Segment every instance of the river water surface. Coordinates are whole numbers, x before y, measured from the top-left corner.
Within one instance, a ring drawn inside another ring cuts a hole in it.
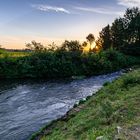
[[[119,72],[114,72],[116,73],[87,78],[80,80],[53,81],[42,81],[38,80],[34,81],[0,81],[0,136],[0,140],[26,140],[30,138],[32,134],[51,121],[61,117],[70,109],[74,106],[73,105],[81,99],[93,94],[99,90],[105,82],[114,80],[123,73]]]

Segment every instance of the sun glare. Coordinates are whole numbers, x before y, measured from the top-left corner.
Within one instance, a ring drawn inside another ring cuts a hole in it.
[[[91,49],[96,48],[96,43],[94,41],[91,46]]]

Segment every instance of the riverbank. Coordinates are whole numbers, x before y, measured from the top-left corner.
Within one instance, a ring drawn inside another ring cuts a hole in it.
[[[140,132],[140,68],[124,75],[120,78],[111,83],[104,84],[104,86],[95,96],[89,97],[87,101],[83,101],[77,106],[71,110],[62,118],[52,122],[32,137],[32,140],[64,140],[68,139],[77,140],[81,140],[90,139],[88,140],[104,139],[108,140],[117,139],[138,140]]]
[[[14,81],[10,79],[8,81],[4,80],[4,82],[0,83],[0,113],[0,140],[8,140],[12,138],[15,140],[26,140],[30,138],[33,133],[37,132],[41,128],[50,122],[59,118],[66,114],[73,107],[75,103],[78,103],[81,99],[85,99],[86,97],[95,94],[99,90],[100,90],[104,83],[114,80],[122,75],[122,71],[117,72],[111,73],[106,75],[102,75],[89,77],[82,79],[77,78],[77,76],[75,80],[66,79],[68,80],[49,81],[40,79],[41,80],[24,80],[26,81],[20,80],[16,80]]]

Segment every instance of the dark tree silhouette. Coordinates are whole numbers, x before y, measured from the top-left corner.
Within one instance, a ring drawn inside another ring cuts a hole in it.
[[[85,40],[82,44],[83,49],[84,48],[87,47],[87,42]]]
[[[50,51],[54,51],[58,49],[58,47],[53,41],[52,44],[49,44],[47,50]]]
[[[37,41],[33,41],[30,43],[26,44],[26,47],[31,50],[36,51],[43,51],[45,47],[40,43],[35,42]]]
[[[95,39],[94,35],[90,33],[86,38],[90,45],[90,51],[91,49],[92,44],[95,40]]]
[[[111,39],[111,32],[110,27],[108,24],[107,26],[103,28],[101,32],[99,33],[100,41],[102,44],[102,48],[105,50],[111,47],[112,44]]]
[[[72,41],[64,40],[66,41],[62,44],[61,49],[67,51],[74,52],[79,51],[77,52],[82,52],[83,49],[81,44],[77,41]]]
[[[140,43],[140,9],[136,7],[135,7],[131,9],[127,9],[126,12],[124,16],[124,23],[126,31],[127,42],[128,44],[135,43]]]
[[[96,48],[99,50],[103,49],[102,48],[103,41],[102,38],[98,37],[98,38],[95,43],[96,43]]]
[[[124,43],[125,36],[124,21],[123,20],[125,19],[121,18],[118,18],[120,19],[117,19],[112,23],[111,32],[112,48],[113,47],[119,50],[120,50],[120,49]]]

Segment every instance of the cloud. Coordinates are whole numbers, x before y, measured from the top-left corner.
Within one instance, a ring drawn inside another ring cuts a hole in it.
[[[119,5],[121,5],[127,7],[140,7],[140,0],[117,0]]]
[[[97,8],[83,7],[75,7],[76,10],[84,11],[85,12],[89,12],[102,14],[111,15],[121,15],[124,13],[122,12],[113,10],[108,8],[109,9],[105,8]]]
[[[40,5],[32,5],[32,7],[36,9],[41,11],[48,12],[53,11],[58,13],[59,12],[63,13],[70,14],[70,12],[64,8],[63,7],[59,7],[46,5],[38,4]]]

